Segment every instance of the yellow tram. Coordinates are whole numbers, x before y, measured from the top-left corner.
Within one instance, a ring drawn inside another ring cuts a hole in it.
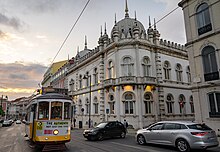
[[[27,138],[28,136],[32,143],[45,145],[58,144],[65,144],[65,143],[70,141],[71,139],[71,126],[72,102],[70,98],[69,97],[62,94],[56,93],[44,93],[46,94],[39,95],[35,97],[32,99],[27,107],[27,114],[25,118],[26,122],[25,123],[25,128],[26,136]]]

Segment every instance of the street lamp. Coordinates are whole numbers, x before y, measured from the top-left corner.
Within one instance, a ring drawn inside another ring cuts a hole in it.
[[[89,98],[89,129],[91,126],[91,117],[90,119],[91,115],[91,75],[87,75],[89,74],[85,75],[84,75],[83,79],[87,79],[88,80],[89,78],[89,95],[90,93]]]

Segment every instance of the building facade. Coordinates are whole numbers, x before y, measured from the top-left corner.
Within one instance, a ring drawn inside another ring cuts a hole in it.
[[[220,44],[220,22],[219,18],[220,8],[220,0],[183,0],[178,4],[183,9],[185,24],[187,41],[186,46],[188,53],[192,79],[192,88],[193,96],[195,107],[195,119],[200,122],[205,122],[214,129],[220,136],[220,79],[219,75],[220,63],[220,50],[219,52]]]
[[[43,77],[43,81],[41,83],[42,87],[47,87],[52,85],[52,83],[56,85],[57,85],[55,81],[56,78],[60,75],[61,75],[61,73],[57,73],[58,70],[64,66],[67,62],[67,60],[63,60],[65,61],[61,61],[53,63],[47,70],[44,75]],[[64,68],[63,70],[65,70]],[[62,70],[61,72],[63,72]]]
[[[126,1],[125,16],[126,17],[117,22],[115,18],[115,24],[109,37],[106,30],[106,25],[98,40],[98,46],[93,49],[87,49],[87,40],[85,40],[85,46],[84,50],[78,51],[77,55],[73,57],[69,65],[67,74],[69,95],[73,98],[74,106],[74,117],[76,120],[76,126],[88,127],[89,119],[91,120],[91,126],[103,121],[115,120],[122,121],[126,119],[129,124],[135,128],[140,128],[161,120],[194,120],[194,102],[191,89],[191,80],[188,56],[184,46],[176,43],[161,39],[155,24],[151,26],[151,22],[149,18],[149,26],[147,31],[141,22],[137,20],[136,13],[134,18],[129,17],[127,3]]]

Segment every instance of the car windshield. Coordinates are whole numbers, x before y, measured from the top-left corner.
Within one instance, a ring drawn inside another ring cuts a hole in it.
[[[98,124],[95,128],[104,128],[105,127],[107,123],[102,123]]]
[[[213,130],[206,125],[204,124],[194,124],[193,125],[189,125],[187,126],[191,129],[202,130]]]

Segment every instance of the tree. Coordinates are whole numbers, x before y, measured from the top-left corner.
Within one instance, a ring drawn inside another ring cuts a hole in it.
[[[0,105],[0,114],[2,117],[5,113]]]

